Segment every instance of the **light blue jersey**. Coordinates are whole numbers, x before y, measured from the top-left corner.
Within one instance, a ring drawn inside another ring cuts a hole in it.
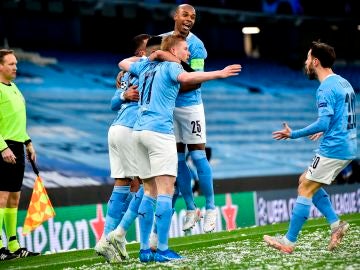
[[[204,71],[204,61],[207,57],[207,52],[203,43],[196,35],[190,32],[186,39],[188,45],[188,49],[190,53],[189,63],[191,67],[196,71]],[[198,88],[198,89],[191,91],[184,92],[180,92],[176,100],[176,107],[183,107],[195,105],[202,104],[201,89],[202,88]],[[160,35],[165,36],[173,34],[173,31],[171,31]]]
[[[134,101],[125,101],[120,98],[120,95],[127,90],[128,87],[132,85],[138,85],[138,78],[132,75],[127,71],[121,79],[121,84],[120,89],[116,90],[114,95],[111,101],[111,109],[114,111],[118,111],[118,113],[112,124],[113,125],[120,125],[128,127],[132,129],[136,120],[138,108],[138,102]]]
[[[175,106],[175,102],[181,84],[176,80],[180,73],[185,72],[180,64],[173,62],[159,62],[144,60],[132,64],[129,71],[136,76],[139,76],[139,90],[140,96],[139,103],[140,107],[137,120],[134,126],[134,131],[147,130],[167,134],[173,134],[173,113]]]
[[[357,155],[357,136],[356,125],[355,102],[356,96],[352,87],[348,81],[340,76],[334,74],[326,78],[320,85],[316,93],[318,112],[318,116],[330,116],[331,118],[328,129],[324,132],[322,140],[319,147],[319,154],[329,158],[350,160],[351,159],[355,159]]]

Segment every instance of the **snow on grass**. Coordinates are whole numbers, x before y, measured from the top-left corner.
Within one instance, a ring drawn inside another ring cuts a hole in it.
[[[93,269],[97,270],[124,269],[182,269],[186,270],[217,269],[269,269],[273,270],[282,269],[309,269],[314,270],[319,269],[340,269],[351,270],[360,269],[360,226],[355,225],[350,227],[349,233],[345,236],[341,245],[336,251],[327,251],[327,247],[330,236],[330,229],[318,228],[320,229],[304,229],[299,236],[296,248],[293,254],[284,254],[274,249],[267,246],[262,239],[262,235],[253,236],[240,241],[193,249],[178,252],[186,259],[164,263],[140,263],[138,258],[132,258],[125,262],[118,264],[98,263],[90,266],[86,265],[76,268],[65,268],[68,270],[84,270]]]

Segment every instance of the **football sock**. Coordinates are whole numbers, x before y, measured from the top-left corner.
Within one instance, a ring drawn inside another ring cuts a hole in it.
[[[155,220],[154,221],[153,226],[152,233],[157,234],[157,224]],[[172,215],[176,212],[174,207],[173,209],[172,207],[172,211],[171,215]],[[172,221],[172,216],[171,219]]]
[[[214,194],[213,183],[212,170],[209,163],[208,159],[207,159],[205,150],[196,150],[194,151],[190,151],[190,154],[193,162],[197,170],[197,171],[201,193],[205,196],[206,202],[205,208],[208,209],[215,209]]]
[[[298,235],[303,225],[309,217],[311,204],[312,204],[312,200],[308,198],[302,196],[298,196],[294,207],[292,213],[290,220],[289,228],[286,237],[288,240],[294,243],[296,242]]]
[[[139,224],[140,230],[140,249],[145,249],[145,250],[150,248],[149,239],[154,219],[154,208],[156,204],[156,199],[153,198],[145,194],[144,194],[143,198],[140,204],[138,211]]]
[[[137,192],[132,192],[130,191],[126,199],[125,200],[124,204],[122,208],[122,212],[120,218],[120,223],[124,215],[128,208],[131,201],[134,196],[134,194]]]
[[[118,230],[121,228],[126,232],[134,221],[138,215],[138,210],[144,194],[144,190],[143,185],[140,185],[140,186],[139,190],[135,193],[130,203],[128,208],[125,213],[120,223],[117,228]]]
[[[185,157],[185,153],[178,153],[178,174],[176,180],[177,185],[184,199],[187,209],[188,210],[195,210],[196,207],[194,203],[193,194],[191,184],[191,174],[188,166],[186,163]]]
[[[19,249],[20,247],[16,234],[17,224],[17,217],[18,209],[16,208],[5,208],[4,211],[4,221],[6,234],[8,242],[8,249],[9,249],[11,253]]]
[[[106,237],[110,231],[112,231],[119,225],[122,214],[122,210],[124,206],[126,199],[127,198],[130,191],[130,186],[114,186],[113,191],[108,202],[107,209],[107,211],[105,220],[104,233]]]
[[[172,195],[162,194],[158,195],[155,215],[156,219],[156,223],[158,234],[158,244],[157,248],[163,251],[168,249],[168,245],[169,231],[171,223],[172,213],[173,215],[172,200]]]
[[[313,203],[316,207],[325,217],[329,224],[331,224],[339,220],[339,219],[331,203],[329,196],[326,191],[322,188],[320,188],[313,196],[312,201]]]
[[[2,235],[3,222],[4,218],[4,213],[5,209],[4,208],[0,208],[0,248],[4,247],[3,246]]]

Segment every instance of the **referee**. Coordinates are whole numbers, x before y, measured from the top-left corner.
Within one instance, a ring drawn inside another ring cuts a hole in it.
[[[41,255],[30,251],[25,248],[21,248],[16,235],[17,227],[17,218],[18,208],[25,167],[25,161],[24,144],[26,147],[26,155],[28,160],[36,161],[36,154],[30,138],[26,131],[26,110],[24,97],[12,81],[16,78],[17,66],[17,60],[13,50],[0,49],[0,150],[1,154],[0,163],[0,233],[4,225],[7,239],[8,247],[4,247],[0,234],[0,260],[8,260],[18,258]]]

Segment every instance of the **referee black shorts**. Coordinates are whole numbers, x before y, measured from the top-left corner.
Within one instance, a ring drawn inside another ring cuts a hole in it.
[[[22,143],[9,140],[6,140],[7,145],[13,152],[16,157],[16,164],[11,164],[4,161],[0,155],[0,191],[16,192],[20,191],[22,186],[24,175],[25,165],[24,144]]]

